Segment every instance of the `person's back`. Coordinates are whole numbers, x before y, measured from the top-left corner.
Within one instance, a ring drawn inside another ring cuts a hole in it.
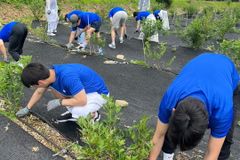
[[[53,69],[55,70],[57,76],[56,78],[56,82],[50,86],[54,88],[63,94],[68,96],[72,96],[73,95],[77,92],[82,89],[84,89],[86,93],[89,93],[96,92],[100,94],[105,94],[107,95],[109,91],[108,90],[101,76],[99,75],[94,71],[88,67],[81,64],[65,64],[63,65],[53,65]],[[62,91],[65,90],[65,93]]]
[[[202,101],[205,105],[208,112],[209,120],[209,126],[211,129],[212,135],[216,137],[220,137],[225,136],[231,126],[233,111],[233,91],[237,88],[239,76],[233,64],[230,59],[223,55],[219,54],[210,54],[206,53],[199,56],[188,63],[182,70],[170,86],[164,96],[169,98],[164,98],[161,104],[162,108],[167,108],[171,110],[177,103],[187,97],[191,97],[196,98]],[[168,117],[161,113],[160,120],[167,122]]]
[[[4,42],[8,42],[9,40],[10,35],[13,28],[16,24],[18,22],[11,22],[7,24],[3,26],[3,27],[0,32],[0,40],[1,38]]]

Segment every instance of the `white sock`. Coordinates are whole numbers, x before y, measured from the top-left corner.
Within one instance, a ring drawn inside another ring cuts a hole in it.
[[[163,160],[173,160],[174,154],[174,153],[171,154],[163,152]]]

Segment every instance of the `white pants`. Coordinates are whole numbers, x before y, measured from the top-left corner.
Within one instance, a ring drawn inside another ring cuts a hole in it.
[[[87,96],[87,104],[85,106],[81,106],[67,107],[68,111],[71,113],[73,118],[85,117],[88,116],[89,113],[95,112],[99,110],[107,101],[99,94],[96,92],[92,92],[94,93],[88,93]]]
[[[84,44],[85,42],[85,32],[82,32],[78,37],[78,42],[77,42],[80,46],[80,44]],[[84,29],[79,28],[77,28],[77,32],[80,32]]]
[[[48,24],[48,27],[47,32],[50,33],[51,33],[57,30],[58,21],[59,19],[58,15],[58,11],[55,9],[51,9],[51,12],[48,16],[47,12],[47,8],[46,10],[46,16]]]
[[[57,31],[57,29],[58,21],[54,22],[48,22],[48,27],[47,32],[50,33]]]

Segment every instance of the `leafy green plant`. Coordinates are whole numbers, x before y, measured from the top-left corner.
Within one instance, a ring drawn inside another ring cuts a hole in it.
[[[151,36],[152,36],[157,33],[157,32],[162,30],[162,22],[158,20],[147,20],[149,19],[142,21],[142,31],[144,34],[144,41],[149,41]]]
[[[220,45],[220,52],[225,54],[231,58],[238,67],[240,67],[240,40],[223,40],[222,44],[221,42]]]
[[[216,39],[221,42],[223,41],[225,34],[231,31],[235,27],[237,20],[235,15],[232,10],[227,10],[222,13],[220,18],[216,19],[214,22],[215,28],[214,26],[215,32],[214,31],[215,35],[214,33],[215,40]]]
[[[46,1],[42,0],[31,0],[29,4],[29,8],[33,14],[33,16],[34,16],[36,20],[40,20],[41,18],[44,14],[44,8],[45,4],[44,2]]]
[[[172,4],[173,0],[156,0],[156,2],[161,3],[163,3],[164,4],[166,8],[170,8],[170,7]]]
[[[97,33],[93,33],[91,37],[89,42],[90,50],[90,54],[92,54],[92,52],[97,53],[97,51],[99,48],[103,48],[105,46],[106,42],[104,38],[100,37],[97,36]]]
[[[193,16],[194,15],[198,13],[198,10],[196,6],[195,8],[195,6],[190,4],[190,5],[185,6],[183,10],[187,13],[188,18],[192,18]]]
[[[14,113],[19,109],[21,100],[23,96],[23,86],[20,79],[20,75],[22,71],[22,70],[31,60],[31,56],[22,56],[20,60],[17,62],[11,62],[8,64],[6,64],[2,62],[0,64],[0,73],[1,71],[0,80],[0,97],[5,101],[6,107],[5,109],[7,112]]]
[[[188,43],[188,45],[189,45],[194,48],[199,48],[208,40],[213,37],[213,30],[214,26],[212,22],[213,20],[213,14],[207,14],[200,17],[199,17],[192,21],[190,25],[188,25],[181,35],[182,40]]]
[[[121,107],[116,105],[115,105],[114,101],[112,97],[107,98],[107,103],[104,107],[105,117],[102,122],[98,122],[93,124],[90,117],[86,118],[79,118],[78,123],[81,128],[82,139],[85,144],[84,146],[74,145],[72,148],[73,152],[77,155],[77,159],[106,160],[120,160],[147,159],[149,153],[151,148],[151,141],[152,130],[147,127],[148,118],[145,117],[137,123],[132,126],[133,127],[128,128],[124,128],[120,129],[119,126],[120,113]],[[129,142],[127,145],[127,140]]]

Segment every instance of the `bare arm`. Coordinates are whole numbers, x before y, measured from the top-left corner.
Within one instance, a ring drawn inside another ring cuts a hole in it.
[[[41,98],[44,93],[47,89],[48,88],[37,88],[30,99],[27,105],[28,109],[31,109]]]
[[[208,149],[204,158],[204,160],[217,160],[223,144],[226,137],[221,138],[217,138],[210,136],[208,144]]]
[[[7,59],[7,54],[6,49],[4,45],[4,43],[2,39],[0,39],[0,51],[3,55],[4,59]]]
[[[83,90],[81,91],[72,98],[68,99],[63,99],[62,101],[62,105],[65,106],[70,106],[68,107],[77,106],[83,106],[87,104],[87,97],[85,91],[86,90]]]
[[[166,134],[168,128],[168,124],[166,124],[162,123],[158,118],[158,120],[155,133],[154,134],[152,141],[153,145],[153,147],[150,153],[149,160],[155,160],[157,159],[159,154],[162,149],[163,144],[164,140],[164,138]]]

